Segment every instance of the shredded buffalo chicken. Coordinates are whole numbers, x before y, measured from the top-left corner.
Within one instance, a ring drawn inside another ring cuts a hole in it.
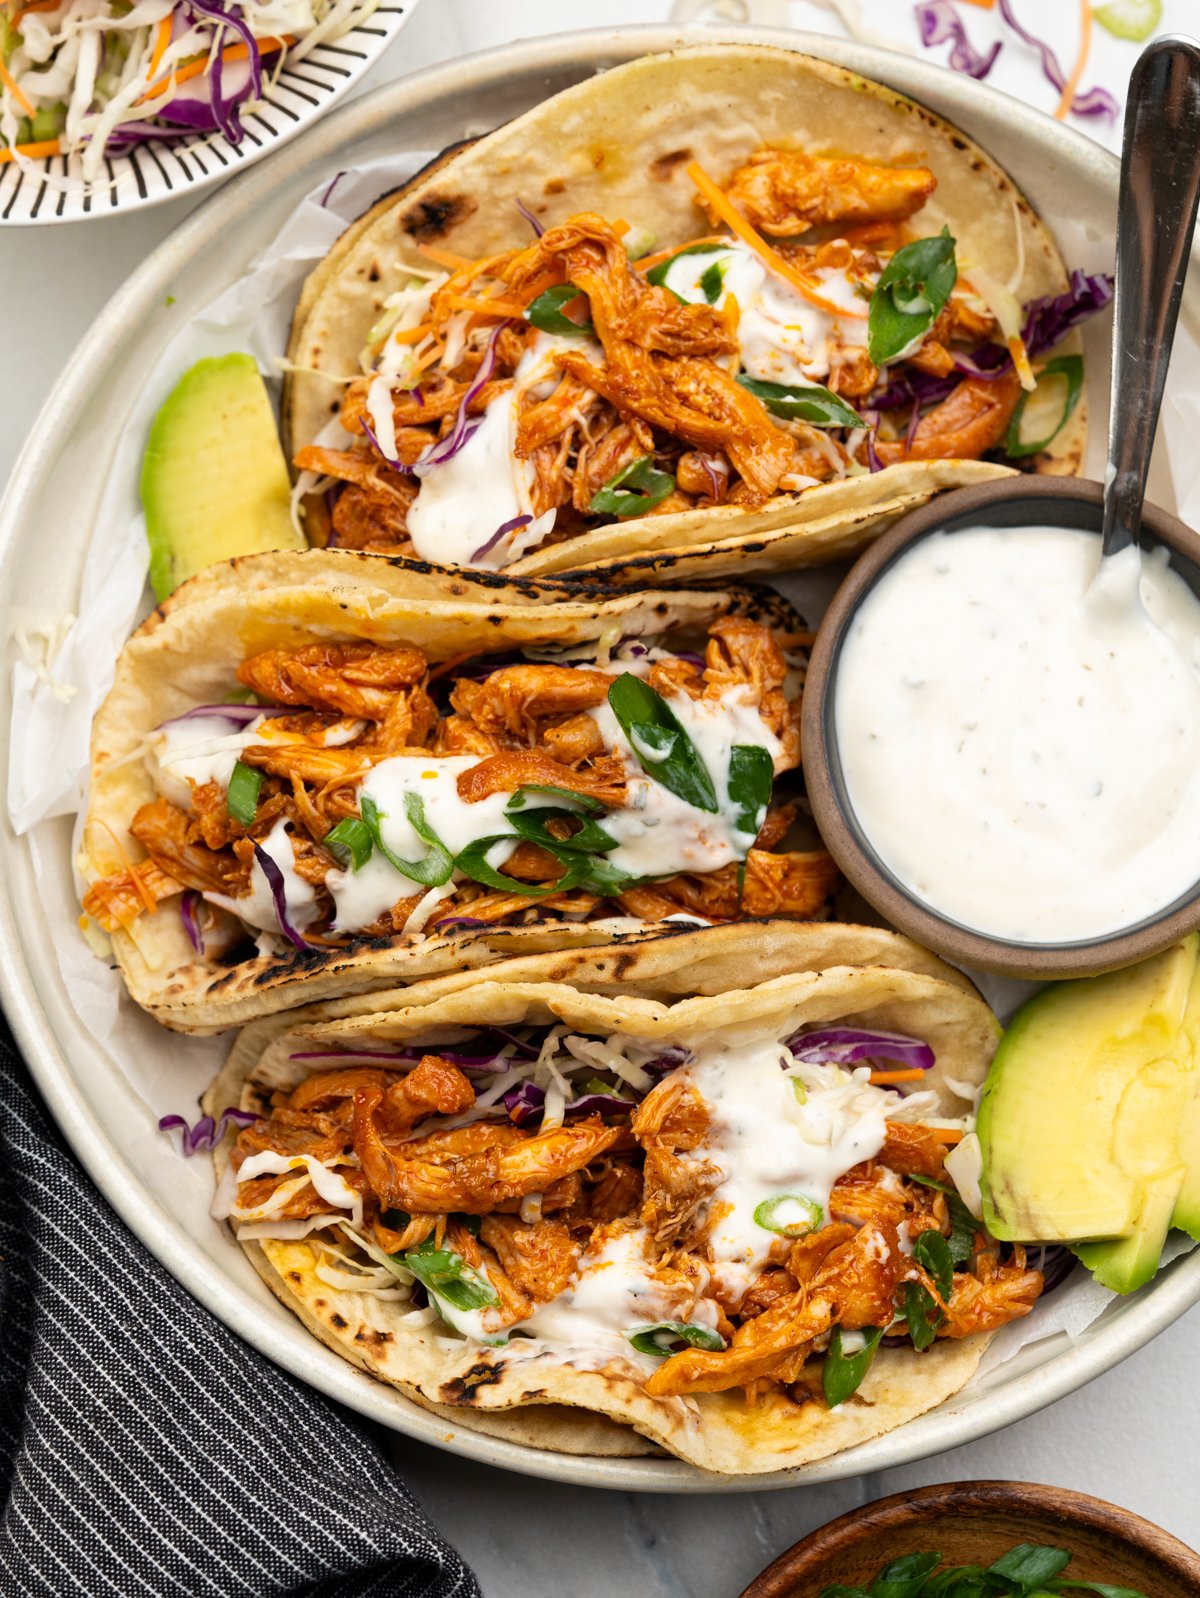
[[[924,1288],[938,1337],[958,1338],[993,1329],[1029,1313],[1043,1286],[1019,1247],[1005,1252],[980,1227],[956,1267],[948,1296],[912,1253],[922,1232],[951,1233],[945,1143],[931,1127],[891,1121],[880,1155],[849,1170],[834,1187],[827,1217],[818,1229],[794,1241],[779,1237],[758,1276],[735,1297],[712,1275],[709,1242],[721,1172],[695,1156],[708,1127],[708,1107],[684,1079],[669,1075],[631,1112],[620,1107],[543,1130],[514,1126],[499,1107],[486,1119],[446,1124],[474,1103],[475,1087],[453,1063],[430,1052],[405,1077],[386,1070],[348,1067],[321,1071],[290,1093],[278,1092],[267,1115],[241,1132],[232,1158],[235,1169],[261,1150],[310,1155],[331,1166],[363,1202],[363,1236],[391,1256],[431,1239],[486,1275],[497,1300],[483,1321],[489,1336],[511,1329],[568,1288],[583,1257],[634,1231],[644,1242],[647,1274],[660,1301],[680,1303],[680,1319],[704,1295],[724,1348],[689,1347],[665,1357],[644,1384],[651,1395],[670,1396],[744,1389],[749,1399],[774,1386],[802,1402],[814,1397],[810,1361],[826,1348],[831,1332],[890,1327],[903,1314],[908,1284]],[[299,1183],[273,1218],[298,1221],[335,1210],[307,1180]],[[277,1187],[296,1178],[293,1170],[240,1183],[236,1203],[243,1212],[268,1202]],[[532,1218],[522,1205],[539,1194]]]
[[[421,483],[409,470],[439,440],[518,386],[514,457],[532,470],[531,516],[556,515],[539,544],[556,544],[613,518],[592,500],[623,470],[650,459],[675,485],[643,513],[658,515],[728,503],[753,510],[778,493],[841,477],[872,464],[865,439],[876,401],[911,369],[947,379],[956,375],[955,355],[969,355],[996,337],[995,321],[956,292],[920,347],[881,373],[870,361],[864,342],[830,340],[828,388],[867,414],[862,433],[779,416],[738,381],[740,308],[732,294],[721,303],[685,303],[647,274],[686,245],[636,260],[628,255],[628,225],[582,213],[548,230],[527,247],[471,262],[429,247],[430,260],[442,268],[421,323],[406,334],[411,362],[390,393],[396,453],[387,456],[370,424],[369,396],[375,372],[348,383],[339,420],[356,441],[346,450],[311,443],[298,450],[295,465],[321,478],[332,506],[329,539],[344,547],[412,553],[406,520]],[[866,303],[888,258],[905,243],[932,230],[911,223],[937,185],[932,171],[764,148],[730,177],[724,197],[821,308],[824,270],[842,270]],[[961,381],[938,404],[890,408],[876,462],[978,457],[1000,445],[1021,393],[1018,379]],[[562,309],[568,320],[590,323],[591,340],[552,353],[549,382],[521,383],[516,370],[540,336],[525,314],[536,299],[565,284],[582,291]],[[729,243],[729,232],[717,232],[696,242]],[[478,382],[484,360],[494,359],[487,382]]]
[[[319,913],[304,936],[316,946],[348,941],[329,931],[334,905],[323,884],[339,862],[325,841],[336,824],[359,813],[358,783],[375,764],[399,754],[469,755],[477,760],[457,776],[458,797],[469,804],[528,785],[556,786],[619,809],[628,797],[625,757],[607,748],[594,719],[582,713],[602,704],[620,670],[527,662],[501,665],[482,678],[452,677],[413,648],[316,642],[292,651],[271,650],[245,661],[236,675],[266,705],[285,709],[262,724],[262,740],[241,750],[240,761],[263,774],[254,820],[245,826],[230,813],[226,790],[214,781],[192,788],[188,809],[163,796],[139,807],[128,828],[146,857],[91,884],[83,909],[108,931],[132,927],[140,915],[189,889],[234,900],[248,893],[256,847],[281,820],[287,824],[297,875],[317,892]],[[774,802],[743,865],[635,882],[611,898],[577,888],[535,897],[461,880],[443,901],[431,928],[460,916],[477,925],[566,916],[577,919],[621,913],[652,921],[685,911],[715,922],[772,914],[813,919],[823,916],[838,873],[826,851],[780,849],[797,811],[794,803]],[[652,663],[645,679],[658,693],[719,701],[735,689],[754,706],[782,745],[775,769],[783,773],[799,764],[799,705],[783,693],[788,664],[772,632],[758,623],[730,615],[713,623],[703,659],[668,657]],[[522,842],[503,865],[506,876],[539,887],[559,881],[563,864],[536,843]],[[355,936],[385,937],[400,933],[428,890],[397,872],[397,898],[390,911]],[[209,952],[235,951],[236,922],[209,907]]]

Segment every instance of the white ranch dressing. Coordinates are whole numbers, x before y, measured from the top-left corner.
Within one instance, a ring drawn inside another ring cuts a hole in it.
[[[160,794],[182,809],[190,809],[193,789],[214,781],[227,790],[235,764],[246,747],[264,742],[261,729],[265,718],[259,716],[244,727],[233,730],[228,719],[216,714],[168,722],[156,729],[147,740],[145,757],[148,774]]]
[[[534,466],[515,456],[517,422],[523,396],[530,391],[537,400],[550,396],[562,373],[552,359],[556,350],[581,350],[592,361],[604,359],[601,346],[594,340],[539,332],[517,367],[512,386],[488,404],[481,421],[459,452],[421,477],[419,491],[408,512],[406,525],[416,553],[423,559],[444,564],[499,569],[514,557],[513,534],[503,538],[490,549],[478,554],[501,526],[523,515],[533,516]],[[536,524],[517,531],[521,553],[545,537],[554,527],[554,511],[536,517]]]
[[[836,1067],[798,1063],[780,1040],[760,1036],[741,1041],[716,1038],[695,1045],[693,1060],[673,1075],[688,1082],[706,1103],[711,1123],[702,1143],[687,1158],[717,1166],[723,1176],[707,1207],[714,1278],[731,1303],[736,1303],[761,1270],[780,1235],[756,1222],[755,1213],[763,1203],[786,1196],[820,1205],[820,1218],[810,1230],[828,1222],[830,1195],[838,1179],[856,1165],[877,1155],[885,1142],[887,1120],[900,1106],[896,1096],[870,1084],[866,1068],[849,1073]],[[782,1226],[804,1221],[806,1206],[798,1203],[773,1210],[771,1218]]]
[[[730,752],[735,743],[764,746],[775,760],[781,752],[782,744],[749,701],[744,688],[727,693],[722,700],[694,700],[685,693],[669,696],[666,701],[687,732],[713,780],[719,807],[715,815],[691,805],[642,771],[639,760],[607,702],[587,712],[596,722],[608,747],[622,754],[627,774],[627,804],[605,816],[600,824],[619,844],[604,858],[618,869],[642,876],[664,876],[681,872],[709,872],[745,856],[766,816],[760,811],[752,832],[739,830],[728,790]]]
[[[539,1307],[513,1330],[537,1337],[579,1356],[599,1358],[622,1355],[653,1370],[661,1361],[634,1351],[627,1337],[629,1330],[667,1320],[694,1321],[715,1325],[714,1305],[702,1301],[698,1306],[693,1292],[655,1279],[647,1255],[648,1236],[641,1226],[632,1226],[606,1239],[598,1250],[583,1255],[570,1286],[555,1299]]]
[[[286,818],[281,817],[259,846],[274,862],[282,876],[289,923],[300,932],[315,921],[319,914],[314,887],[298,875],[295,869],[295,856]],[[273,894],[265,873],[256,855],[251,868],[248,893],[236,898],[208,891],[203,896],[207,901],[236,915],[247,925],[272,933],[281,933],[281,928]]]
[[[1200,878],[1200,603],[1158,550],[1143,559],[1133,548],[1100,565],[1100,540],[1087,532],[1051,527],[977,528],[925,538],[900,558],[860,607],[844,644],[836,684],[836,731],[850,803],[868,839],[899,880],[938,911],[976,929],[1017,942],[1084,940],[1130,926],[1168,905]]]
[[[676,257],[664,273],[663,284],[688,303],[703,303],[708,300],[700,279],[716,264],[723,272],[723,283],[715,305],[723,309],[730,294],[737,302],[739,313],[740,366],[755,379],[802,387],[825,381],[831,371],[830,346],[865,346],[868,337],[865,314],[836,316],[805,299],[784,279],[771,272],[756,253],[738,240]],[[840,269],[822,268],[814,273],[814,286],[823,298],[851,313],[865,313],[867,302],[858,295],[854,282]]]

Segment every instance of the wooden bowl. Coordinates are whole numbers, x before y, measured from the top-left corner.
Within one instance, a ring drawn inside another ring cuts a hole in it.
[[[783,1554],[748,1586],[741,1598],[818,1598],[826,1586],[837,1583],[869,1589],[882,1566],[903,1555],[937,1549],[949,1565],[977,1564],[985,1567],[1019,1543],[1048,1544],[1073,1553],[1066,1575],[1136,1589],[1150,1598],[1196,1598],[1200,1591],[1200,1555],[1150,1522],[1104,1501],[1060,1488],[1015,1482],[978,1481],[940,1485],[897,1494],[853,1511],[815,1531]]]
[[[839,653],[857,610],[877,582],[914,543],[936,531],[951,533],[974,526],[1054,525],[1100,533],[1103,493],[1100,483],[1074,478],[1021,476],[942,494],[899,520],[858,559],[837,592],[818,630],[806,679],[802,707],[802,759],[808,798],[824,843],[852,885],[890,924],[954,963],[1033,980],[1050,980],[1098,975],[1156,954],[1200,926],[1200,883],[1192,884],[1177,900],[1137,924],[1093,939],[1059,943],[1016,942],[988,935],[939,913],[895,876],[860,829],[846,790],[837,744],[834,711]],[[1172,566],[1200,596],[1200,536],[1166,512],[1147,503],[1143,513],[1142,544],[1166,546]]]

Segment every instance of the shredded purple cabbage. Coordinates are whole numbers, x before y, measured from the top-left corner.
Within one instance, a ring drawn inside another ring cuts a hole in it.
[[[648,1075],[661,1077],[690,1062],[693,1057],[689,1049],[682,1046],[670,1046],[659,1055],[644,1063],[642,1068]]]
[[[180,908],[181,919],[187,936],[197,954],[203,956],[205,952],[204,938],[196,913],[202,901],[202,896],[198,890],[188,889],[181,895]]]
[[[476,560],[489,552],[506,535],[529,524],[533,517],[529,514],[521,514],[501,524],[499,528],[480,546],[472,554],[471,559]]]
[[[319,204],[321,208],[326,208],[331,197],[336,187],[340,181],[346,174],[345,170],[340,170],[335,175],[320,198]]]
[[[515,204],[518,211],[528,223],[537,238],[542,237],[545,231],[544,226],[530,209],[524,205],[520,199],[516,199]]]
[[[393,470],[403,475],[414,475],[414,467],[388,455],[384,450],[372,426],[363,414],[359,419],[361,429],[383,461]]]
[[[877,442],[880,417],[878,410],[863,412],[863,420],[867,424],[866,449],[868,464],[871,474],[884,470],[884,464],[877,451]]]
[[[935,1062],[934,1050],[926,1043],[906,1036],[847,1027],[832,1027],[797,1033],[784,1044],[796,1060],[805,1063],[832,1063],[840,1065],[852,1065],[865,1061],[885,1060],[905,1068],[931,1069]]]
[[[1029,303],[1025,308],[1025,319],[1022,336],[1031,358],[1042,355],[1062,341],[1065,336],[1082,322],[1106,307],[1114,296],[1114,278],[1109,274],[1087,274],[1078,269],[1071,273],[1070,288],[1061,295],[1044,297]]]
[[[432,924],[430,931],[436,931],[454,928],[477,929],[486,927],[491,924],[483,919],[462,915],[454,915],[440,920]]]
[[[995,42],[990,51],[983,55],[971,46],[963,23],[950,0],[925,0],[914,7],[920,31],[922,44],[928,48],[951,40],[953,46],[948,59],[950,68],[982,81],[988,76],[1002,48],[1002,41]]]
[[[276,717],[291,713],[287,707],[270,707],[233,703],[223,704],[209,704],[197,706],[160,724],[155,731],[199,718],[224,719],[237,726],[246,726],[259,717]]]
[[[229,1125],[245,1127],[260,1119],[258,1113],[238,1108],[228,1108],[215,1120],[211,1115],[204,1115],[192,1126],[182,1115],[172,1114],[161,1117],[158,1123],[159,1130],[168,1134],[180,1132],[180,1150],[184,1157],[190,1158],[199,1152],[213,1149],[224,1137]]]
[[[273,899],[280,930],[297,949],[306,951],[312,947],[292,924],[289,918],[284,877],[278,865],[266,850],[259,843],[253,842],[255,857],[266,878]]]
[[[1000,13],[1006,23],[1022,41],[1038,52],[1045,77],[1061,95],[1066,88],[1067,77],[1055,53],[1050,46],[1029,32],[1019,23],[1012,9],[1011,0],[998,0]],[[1083,117],[1101,116],[1115,121],[1119,108],[1118,102],[1106,89],[1096,87],[1075,96],[1070,107],[1073,114]]]
[[[519,1126],[525,1126],[541,1119],[544,1112],[545,1090],[526,1080],[504,1095],[501,1101],[513,1122]],[[570,1119],[593,1113],[608,1114],[635,1110],[638,1101],[609,1094],[591,1093],[576,1099],[565,1107],[564,1117]]]
[[[471,384],[462,396],[453,426],[448,434],[429,449],[412,468],[415,475],[422,477],[431,469],[454,458],[470,439],[480,422],[471,423],[468,416],[469,407],[490,379],[495,368],[499,335],[508,324],[502,321],[493,330],[489,338],[477,373]]]
[[[718,501],[723,499],[728,486],[730,468],[723,456],[698,452],[698,459],[710,485],[710,497]]]
[[[1022,337],[1029,357],[1034,360],[1058,345],[1070,331],[1106,307],[1113,297],[1113,277],[1108,274],[1088,274],[1078,269],[1071,274],[1070,287],[1060,295],[1040,298],[1025,304]],[[961,380],[959,376],[938,377],[915,370],[893,378],[885,389],[871,397],[871,407],[877,411],[893,411],[915,403],[924,408],[940,402],[954,391]],[[972,377],[990,380],[1005,376],[1013,367],[1009,351],[995,342],[979,347],[970,357],[952,352],[957,371]]]

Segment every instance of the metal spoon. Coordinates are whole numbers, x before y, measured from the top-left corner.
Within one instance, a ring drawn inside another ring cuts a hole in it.
[[[1102,535],[1103,555],[1110,556],[1138,541],[1148,473],[1200,197],[1200,43],[1182,36],[1164,36],[1150,45],[1136,63],[1130,81],[1124,130],[1118,208],[1111,407]]]

